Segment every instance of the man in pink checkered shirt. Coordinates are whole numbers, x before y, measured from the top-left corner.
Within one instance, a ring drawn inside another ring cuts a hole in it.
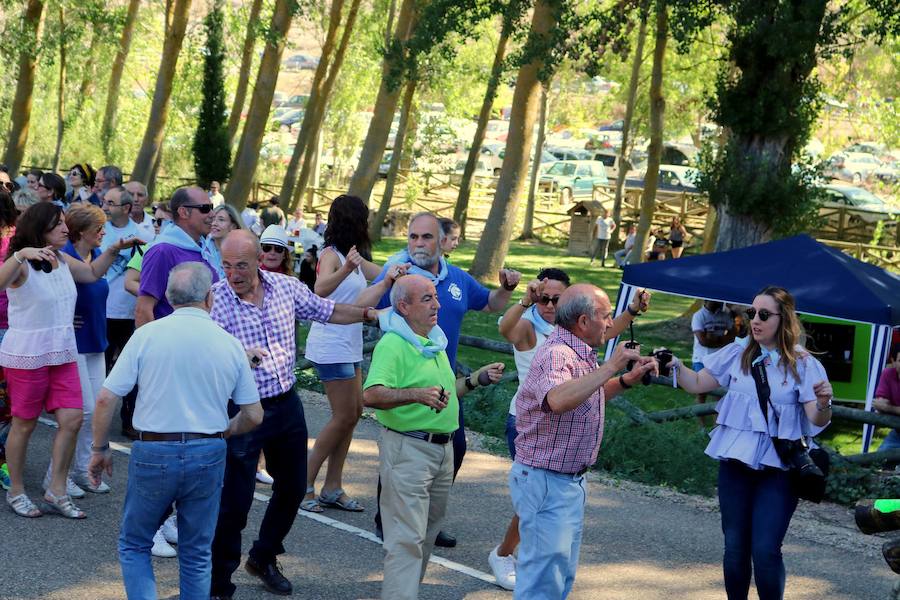
[[[509,477],[510,492],[519,520],[520,542],[514,598],[519,599],[561,599],[568,595],[574,582],[578,562],[586,495],[585,473],[597,458],[603,429],[605,400],[640,381],[644,374],[659,370],[654,358],[640,356],[638,350],[626,348],[624,342],[619,344],[609,361],[599,366],[593,348],[605,344],[607,331],[613,325],[609,297],[600,289],[587,283],[570,286],[562,295],[557,306],[556,327],[535,355],[516,403],[516,458]],[[617,376],[632,359],[636,362],[630,371]]]

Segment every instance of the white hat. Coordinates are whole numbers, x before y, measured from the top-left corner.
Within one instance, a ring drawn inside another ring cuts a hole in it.
[[[277,245],[288,249],[288,237],[286,231],[281,226],[273,224],[267,227],[260,237],[260,243]]]

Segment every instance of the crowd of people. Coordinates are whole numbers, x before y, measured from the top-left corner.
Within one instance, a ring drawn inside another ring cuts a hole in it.
[[[678,216],[673,216],[668,229],[664,228],[658,228],[651,231],[644,252],[644,256],[647,261],[654,261],[680,258],[684,251],[687,240],[690,235]],[[617,227],[607,209],[603,206],[592,227],[592,243],[590,251],[590,265],[599,257],[601,267],[605,268],[610,244],[616,234]],[[617,267],[621,269],[629,262],[629,258],[634,247],[637,228],[634,223],[622,226],[627,234],[622,243],[622,247],[613,252],[613,259]]]
[[[133,439],[118,548],[128,598],[156,598],[151,555],[175,555],[168,542],[177,542],[182,599],[231,598],[237,590],[231,578],[243,560],[242,536],[261,471],[272,480],[272,495],[243,567],[273,593],[291,595],[294,586],[277,561],[298,511],[372,511],[385,551],[382,599],[417,599],[433,546],[453,547],[457,543],[444,516],[467,450],[462,395],[501,380],[504,363],[489,363],[462,377],[457,372],[457,353],[463,319],[469,310],[501,313],[498,332],[512,344],[519,383],[505,421],[510,455],[509,491],[515,511],[487,559],[498,584],[522,599],[567,597],[575,580],[588,487],[585,475],[599,455],[607,400],[658,372],[657,359],[622,341],[602,364],[593,350],[619,335],[650,308],[650,294],[641,290],[617,317],[605,291],[587,282],[575,282],[560,268],[543,269],[527,283],[519,302],[509,304],[523,274],[505,267],[496,275],[500,287],[488,289],[451,262],[460,235],[457,223],[422,212],[409,219],[407,246],[380,266],[373,261],[366,204],[347,194],[333,200],[326,221],[316,214],[322,237],[310,286],[297,277],[307,258],[295,265],[290,240],[306,229],[302,211],[288,219],[275,202],[255,220],[216,199],[220,189],[181,188],[147,214],[147,190],[141,182],[125,182],[118,167],[73,166],[61,190],[47,173],[27,172],[25,184],[52,189],[22,211],[17,206],[10,174],[0,169],[0,359],[7,385],[12,422],[5,448],[10,480],[6,500],[14,514],[32,519],[50,511],[75,520],[87,516],[74,500],[111,491],[110,433],[118,409],[123,433]],[[820,432],[831,421],[831,388],[821,364],[800,346],[800,327],[791,293],[773,286],[760,291],[747,311],[744,332],[718,303],[708,302],[694,319],[695,351],[689,366],[674,358],[678,385],[695,395],[726,387],[706,454],[719,461],[726,593],[730,599],[746,598],[753,573],[760,598],[782,598],[786,581],[780,546],[798,500],[772,438],[795,439]],[[344,491],[342,477],[356,425],[365,406],[373,409],[381,430],[376,506],[367,507]],[[303,406],[295,389],[297,320],[312,321],[305,352],[325,390],[332,414],[310,450]],[[41,499],[36,503],[25,486],[25,454],[42,411],[58,423]],[[362,373],[364,322],[381,328],[367,375]],[[767,383],[764,396],[755,381],[761,370]]]

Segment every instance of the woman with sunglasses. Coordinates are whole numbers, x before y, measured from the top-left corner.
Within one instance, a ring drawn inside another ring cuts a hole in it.
[[[342,472],[357,421],[362,413],[363,401],[360,364],[362,360],[362,324],[342,325],[313,323],[308,336],[305,355],[313,364],[322,383],[332,409],[332,417],[317,437],[313,448],[308,457],[307,476],[307,493],[301,505],[302,509],[312,512],[322,512],[322,505],[357,512],[364,510],[358,502],[345,494],[342,485]],[[351,303],[364,306],[375,305],[390,288],[394,280],[405,268],[397,266],[382,282],[367,288],[367,282],[379,275],[382,268],[370,261],[371,244],[368,233],[368,209],[359,197],[344,195],[335,198],[330,208],[325,233],[325,247],[319,255],[318,272],[314,290],[317,295],[339,302]],[[327,459],[328,465],[320,496],[315,497],[315,481],[322,466]]]
[[[719,461],[718,493],[725,544],[723,563],[726,594],[729,600],[747,599],[752,573],[760,600],[780,600],[784,596],[785,574],[781,546],[799,498],[791,486],[788,468],[778,456],[771,437],[794,440],[819,434],[831,420],[832,389],[821,363],[800,345],[801,329],[793,296],[783,288],[770,286],[760,291],[747,311],[751,334],[703,358],[703,370],[695,372],[676,359],[678,385],[692,394],[707,393],[723,385],[728,391],[717,406],[717,427],[711,432],[706,454]],[[763,365],[769,389],[770,401],[763,412],[752,368]]]
[[[270,225],[263,232],[260,239],[262,254],[259,263],[261,269],[287,275],[293,275],[292,254],[288,242],[288,237],[284,228],[278,225]]]
[[[67,205],[76,202],[90,202],[93,194],[92,188],[93,188],[96,172],[90,164],[86,163],[80,163],[73,166],[67,174],[67,179],[70,189],[65,195],[64,201]]]
[[[234,208],[226,204],[220,204],[213,209],[213,218],[209,234],[205,239],[203,246],[203,255],[207,262],[216,269],[221,279],[226,277],[222,267],[221,244],[229,232],[238,229],[247,229],[242,219]]]
[[[66,186],[63,178],[55,173],[48,172],[42,173],[37,183],[36,193],[40,201],[45,202],[52,202],[65,209],[67,205],[65,202]]]
[[[25,517],[39,517],[42,513],[25,493],[23,473],[27,445],[42,410],[55,414],[58,426],[52,452],[53,470],[50,484],[44,496],[45,508],[70,518],[84,518],[85,514],[73,504],[66,491],[66,482],[78,432],[83,418],[83,399],[77,365],[77,343],[73,324],[77,295],[75,283],[93,283],[103,276],[120,251],[134,242],[120,239],[88,264],[60,251],[68,242],[68,230],[59,207],[50,203],[38,203],[20,216],[15,234],[11,240],[6,261],[0,268],[0,289],[7,289],[9,300],[9,329],[0,346],[0,363],[6,375],[13,419],[6,446],[11,486],[7,494],[7,503],[16,514]]]

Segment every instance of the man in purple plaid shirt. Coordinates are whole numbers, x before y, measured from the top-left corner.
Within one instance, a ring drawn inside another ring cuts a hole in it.
[[[657,372],[657,361],[651,357],[641,357],[638,350],[625,347],[626,342],[620,343],[609,361],[599,366],[593,348],[605,344],[607,331],[613,324],[611,302],[602,290],[588,283],[570,286],[560,297],[556,311],[556,326],[543,345],[538,348],[516,402],[516,458],[509,476],[511,497],[519,519],[520,542],[514,595],[516,599],[561,599],[568,595],[574,582],[579,557],[586,492],[584,474],[597,458],[603,430],[605,400],[638,383],[646,372]],[[636,362],[629,372],[616,376],[632,359]]]
[[[307,441],[308,436],[303,407],[294,389],[296,352],[296,319],[345,324],[377,319],[375,309],[341,304],[316,296],[296,278],[258,269],[258,258],[261,252],[258,239],[249,231],[239,230],[231,232],[222,245],[222,265],[227,279],[213,285],[214,302],[211,317],[241,342],[251,362],[265,415],[262,425],[251,433],[229,438],[226,468],[217,527],[212,549],[211,598],[231,598],[236,589],[230,577],[241,561],[241,533],[246,523],[254,492],[257,463],[261,449],[265,451],[268,470],[274,479],[273,490],[258,536],[251,549],[245,566],[248,572],[259,577],[270,592],[289,595],[293,587],[277,566],[276,556],[284,552],[283,541],[290,530],[306,489]]]

